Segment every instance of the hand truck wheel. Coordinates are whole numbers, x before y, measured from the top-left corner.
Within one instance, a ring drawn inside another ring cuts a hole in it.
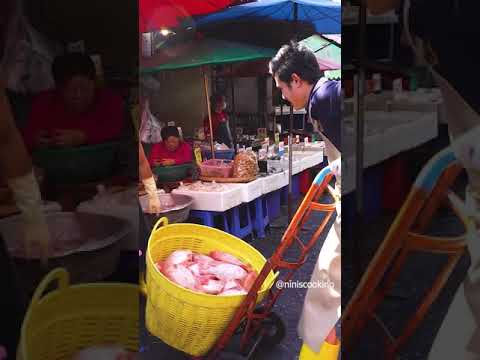
[[[262,326],[265,331],[260,345],[261,347],[266,346],[271,347],[277,345],[285,338],[286,332],[286,328],[285,324],[279,315],[278,316],[275,312],[271,312],[266,319],[262,320]]]

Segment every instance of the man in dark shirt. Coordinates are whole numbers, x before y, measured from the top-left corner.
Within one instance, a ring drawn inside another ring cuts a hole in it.
[[[289,101],[296,110],[302,109],[306,109],[311,123],[313,123],[314,129],[318,129],[340,152],[341,146],[341,85],[339,81],[328,80],[322,76],[323,74],[319,67],[318,62],[313,52],[295,42],[282,47],[274,58],[270,61],[270,71],[275,80],[277,88],[281,90],[283,98]]]
[[[307,115],[313,122],[313,129],[318,131],[325,135],[340,152],[341,150],[341,85],[340,81],[329,80],[325,78],[321,78],[316,84],[311,93],[309,103],[307,106]]]
[[[276,85],[282,92],[283,98],[289,101],[296,110],[306,108],[309,115],[309,121],[320,134],[325,144],[325,153],[328,159],[332,171],[336,176],[336,187],[338,192],[340,187],[341,135],[341,110],[340,82],[329,80],[323,77],[315,55],[305,47],[293,42],[282,47],[270,62],[270,72],[274,78]],[[328,346],[335,337],[335,325],[339,319],[341,304],[341,266],[341,241],[340,200],[337,204],[337,217],[321,249],[318,260],[312,275],[311,282],[327,281],[334,286],[326,288],[312,288],[308,289],[305,299],[303,311],[299,326],[299,333],[305,343],[299,358],[313,352],[320,356],[321,351]]]

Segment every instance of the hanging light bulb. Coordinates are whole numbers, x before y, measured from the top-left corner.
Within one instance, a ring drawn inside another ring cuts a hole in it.
[[[175,35],[175,32],[172,31],[168,29],[165,28],[160,30],[160,34],[164,36],[165,37],[172,36],[170,35]]]

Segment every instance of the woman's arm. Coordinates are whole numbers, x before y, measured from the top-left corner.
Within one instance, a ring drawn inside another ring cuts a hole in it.
[[[44,262],[48,257],[50,237],[49,232],[43,212],[41,197],[37,181],[34,175],[31,160],[28,154],[20,134],[15,125],[9,103],[8,103],[0,73],[0,173],[4,174],[7,180],[9,187],[13,192],[16,204],[18,208],[22,213],[25,223],[23,229],[25,233],[25,244],[28,258],[33,246],[37,244],[41,246],[41,257]]]
[[[139,141],[139,170],[140,180],[145,180],[150,178],[153,176],[150,165],[144,151],[142,144]]]
[[[161,208],[160,203],[158,196],[157,190],[156,183],[142,145],[139,140],[139,175],[141,180],[148,195],[149,203],[149,213],[159,213]]]
[[[32,163],[22,139],[22,138],[14,122],[12,113],[2,84],[0,84],[0,168],[1,172],[7,179],[11,179],[26,175],[27,174],[32,171]]]
[[[160,144],[158,143],[154,143],[156,144],[152,144],[148,158],[148,162],[150,166],[155,166],[158,162],[162,160],[160,152]]]

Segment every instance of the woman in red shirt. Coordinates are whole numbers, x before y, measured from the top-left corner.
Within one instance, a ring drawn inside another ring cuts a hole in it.
[[[212,113],[212,121],[213,139],[219,143],[222,143],[226,145],[231,148],[233,145],[232,137],[229,125],[228,117],[225,111],[227,105],[226,101],[225,96],[221,95],[214,95],[210,98]],[[204,129],[206,137],[209,138],[210,134],[209,119],[208,116],[204,119]]]
[[[161,135],[163,140],[161,143],[153,144],[150,152],[149,161],[152,166],[159,166],[157,165],[165,166],[178,165],[192,162],[193,156],[191,146],[181,140],[179,132],[177,128],[173,126],[166,126],[161,131]]]
[[[124,107],[121,97],[105,89],[100,89],[95,86],[96,75],[94,63],[89,56],[77,53],[72,53],[56,57],[52,67],[53,76],[56,84],[56,89],[40,93],[33,103],[28,122],[23,132],[26,145],[31,150],[41,147],[50,146],[74,146],[103,143],[119,138],[124,127]]]

